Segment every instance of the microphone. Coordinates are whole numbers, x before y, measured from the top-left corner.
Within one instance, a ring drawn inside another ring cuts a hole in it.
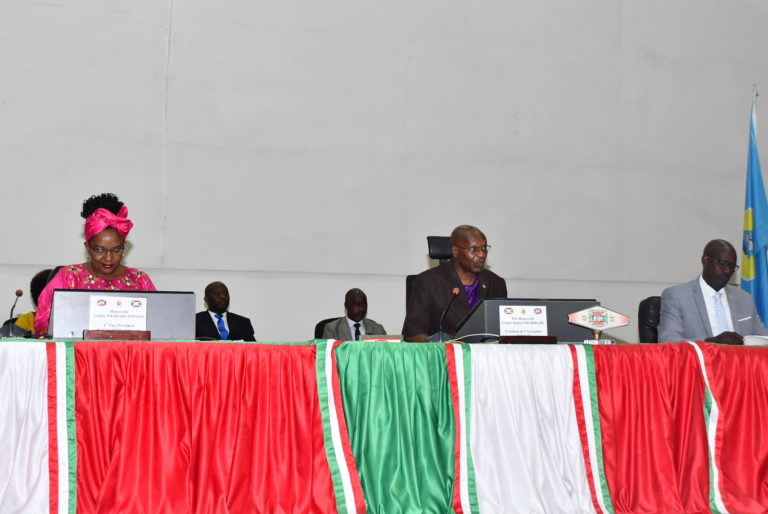
[[[13,320],[13,313],[18,300],[23,294],[23,290],[15,290],[16,298],[10,311],[10,316],[8,320],[3,323],[0,329],[0,337],[4,338],[9,337],[25,337],[28,333],[20,327],[16,326]]]
[[[444,319],[446,315],[452,304],[458,296],[460,292],[459,288],[455,287],[451,292],[452,296],[446,307],[442,313],[439,324],[440,341],[438,342],[443,343],[443,329],[442,331]]]
[[[11,308],[10,312],[9,319],[12,319],[14,310],[19,298],[23,295],[23,291],[19,289],[18,288],[15,292],[16,297]]]

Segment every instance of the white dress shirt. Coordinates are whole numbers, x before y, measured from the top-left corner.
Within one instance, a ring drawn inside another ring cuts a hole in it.
[[[210,315],[214,324],[214,326],[216,326],[218,331],[218,322],[217,313],[216,313],[212,311],[208,310],[208,312]],[[222,313],[222,319],[226,328],[228,333],[230,332],[227,319],[227,312],[223,312],[225,313]]]
[[[733,324],[726,294],[724,287],[719,291],[715,291],[700,275],[699,281],[709,320],[713,336],[716,336],[725,331],[733,331]],[[716,294],[720,295],[722,305],[724,307],[727,323],[727,327],[720,327],[717,318],[715,310],[714,297]]]
[[[347,322],[350,328],[350,333],[353,339],[355,335],[355,329],[354,325],[355,323],[359,323],[359,328],[360,334],[361,336],[365,334],[366,334],[365,329],[364,321],[362,320],[358,322],[356,322],[345,316]]]

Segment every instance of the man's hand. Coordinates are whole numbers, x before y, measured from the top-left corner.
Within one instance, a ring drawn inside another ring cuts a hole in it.
[[[733,332],[724,332],[716,336],[705,339],[705,341],[714,343],[734,345],[743,345],[743,337],[737,333]]]

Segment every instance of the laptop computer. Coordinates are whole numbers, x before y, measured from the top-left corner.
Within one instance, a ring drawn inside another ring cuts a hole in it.
[[[146,308],[146,330],[150,331],[152,340],[173,340],[178,339],[195,340],[195,296],[193,292],[157,291],[123,291],[101,290],[54,289],[49,331],[53,338],[72,339],[82,339],[84,331],[95,327],[89,326],[92,297],[103,299],[110,297],[118,297],[142,300]]]
[[[554,341],[544,340],[540,337],[540,342],[580,342],[594,337],[591,331],[587,329],[568,322],[568,314],[601,304],[596,299],[546,299],[524,298],[508,298],[506,299],[485,299],[475,306],[458,326],[455,338],[465,342],[476,343],[497,340],[501,334],[500,319],[500,307],[523,307],[540,308],[546,315],[546,327],[541,331],[543,336],[549,339],[554,337]],[[514,336],[518,342],[525,341],[525,336]],[[530,342],[536,342],[537,336],[530,338]]]

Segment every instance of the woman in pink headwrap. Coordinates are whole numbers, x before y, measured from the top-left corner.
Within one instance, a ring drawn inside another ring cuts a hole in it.
[[[81,215],[85,220],[85,248],[90,259],[87,263],[64,266],[40,293],[35,321],[35,333],[40,334],[47,334],[53,293],[54,289],[83,289],[139,291],[155,291],[156,289],[148,275],[141,270],[124,266],[121,262],[123,257],[126,237],[134,224],[127,218],[128,210],[115,194],[106,193],[88,198],[83,204]]]

